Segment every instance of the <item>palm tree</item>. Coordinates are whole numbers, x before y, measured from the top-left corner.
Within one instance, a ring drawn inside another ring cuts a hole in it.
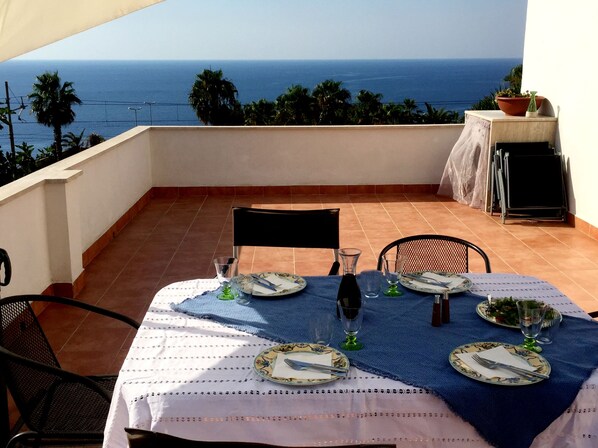
[[[342,82],[330,80],[326,80],[316,85],[312,92],[312,96],[315,101],[316,110],[317,124],[324,125],[330,125],[347,124],[347,120],[348,112],[350,108],[351,94],[346,88],[341,88]]]
[[[64,135],[62,142],[64,146],[66,151],[70,154],[74,154],[79,152],[85,149],[85,140],[83,136],[85,129],[79,134],[74,134],[73,132],[69,132]]]
[[[191,106],[200,120],[207,125],[235,125],[242,124],[243,119],[241,106],[237,98],[238,91],[232,82],[224,78],[222,70],[214,71],[207,69],[198,75],[189,94],[189,101]]]
[[[356,97],[356,101],[353,107],[353,120],[356,124],[363,125],[368,125],[383,124],[383,107],[382,102],[383,94],[375,94],[367,90],[361,90]]]
[[[72,107],[76,104],[81,104],[81,100],[77,96],[73,86],[72,82],[65,82],[62,84],[57,72],[46,72],[36,78],[37,82],[33,84],[33,90],[29,97],[31,101],[31,110],[35,115],[38,122],[42,125],[53,128],[55,159],[60,160],[62,151],[62,126],[73,123],[75,119],[75,114]]]
[[[403,114],[402,121],[404,123],[414,124],[418,122],[420,114],[420,111],[415,100],[410,98],[405,98],[401,106]]]
[[[293,85],[285,92],[276,99],[276,124],[283,125],[311,125],[315,123],[314,112],[314,99],[309,93],[308,89],[300,85]]]
[[[438,124],[459,123],[459,116],[458,112],[452,111],[448,111],[443,108],[436,109],[430,104],[426,102],[425,104],[426,108],[426,112],[422,116],[422,123],[427,124]]]
[[[244,105],[243,109],[244,115],[244,123],[249,126],[270,125],[274,123],[276,111],[276,106],[274,102],[265,99],[261,99],[256,102],[254,101],[248,104]]]
[[[90,133],[87,139],[87,146],[88,148],[96,145],[101,143],[105,141],[105,138],[101,135],[94,132],[93,132],[91,133]]]
[[[405,98],[402,103],[389,103],[384,105],[383,109],[385,117],[385,124],[419,124],[421,121],[421,113],[415,100],[409,98]]]

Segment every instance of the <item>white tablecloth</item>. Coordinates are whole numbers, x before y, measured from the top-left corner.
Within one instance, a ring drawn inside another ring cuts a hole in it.
[[[127,447],[124,426],[148,429],[197,440],[222,440],[259,442],[283,445],[310,445],[319,446],[366,443],[394,443],[399,447],[485,447],[490,446],[479,437],[473,427],[451,412],[443,401],[423,390],[352,368],[348,378],[316,387],[291,387],[264,381],[252,370],[253,359],[264,349],[275,344],[270,341],[225,327],[216,323],[173,312],[168,305],[217,287],[216,279],[199,279],[172,284],[158,292],[151,304],[120,372],[105,431],[104,447]],[[534,441],[533,448],[598,447],[598,374],[596,370],[582,387],[572,406]],[[552,285],[534,278],[507,274],[466,274],[475,283],[472,292],[483,295],[490,293],[495,297],[539,298],[568,315],[590,318]],[[373,298],[367,306],[375,306]]]

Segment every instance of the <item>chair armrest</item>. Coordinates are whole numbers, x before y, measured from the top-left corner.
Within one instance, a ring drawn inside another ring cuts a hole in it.
[[[7,303],[27,301],[32,302],[46,302],[57,303],[82,309],[121,321],[136,329],[138,329],[140,325],[138,322],[128,316],[103,308],[80,301],[64,297],[48,295],[32,294],[20,295],[10,296],[0,299],[0,303]]]

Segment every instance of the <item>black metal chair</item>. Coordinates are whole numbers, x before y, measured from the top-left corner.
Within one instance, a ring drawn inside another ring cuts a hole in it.
[[[240,246],[256,246],[334,249],[334,260],[328,275],[337,275],[340,267],[338,254],[339,244],[339,209],[297,210],[277,210],[240,207],[233,207],[233,256],[238,258]]]
[[[397,254],[405,255],[406,259],[404,267],[404,272],[411,272],[428,270],[444,272],[461,273],[469,272],[469,259],[470,251],[475,251],[482,257],[487,274],[491,272],[491,268],[489,258],[481,248],[470,242],[459,238],[445,235],[427,234],[429,235],[415,235],[399,239],[387,245],[380,253],[378,260],[377,269],[382,270],[384,254],[394,249]]]
[[[104,429],[112,395],[117,376],[83,376],[62,369],[29,302],[51,302],[75,307],[118,320],[136,329],[140,326],[136,321],[124,315],[68,298],[38,295],[19,295],[0,299],[0,359],[1,375],[13,398],[21,416],[11,434],[15,434],[24,424],[28,430],[14,435],[7,444],[7,448],[22,444],[32,443],[36,446],[46,444],[82,445],[91,443],[97,444],[102,442]],[[0,403],[5,409],[8,403]]]
[[[212,441],[197,441],[185,439],[162,433],[145,430],[129,428],[125,428],[127,435],[129,448],[204,448],[219,447],[242,448],[283,448],[279,445],[275,445],[258,443],[242,442]],[[331,448],[358,448],[362,447],[375,448],[395,448],[396,444],[358,444],[356,445],[346,445],[328,446]]]

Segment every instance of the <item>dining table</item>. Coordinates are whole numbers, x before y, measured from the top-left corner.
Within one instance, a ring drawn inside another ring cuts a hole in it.
[[[110,448],[127,447],[125,427],[145,429],[195,440],[255,442],[289,446],[322,446],[375,443],[394,444],[398,447],[548,447],[598,447],[598,324],[552,284],[534,277],[511,274],[487,274],[469,273],[461,275],[470,283],[470,290],[450,295],[451,322],[435,327],[431,325],[434,294],[402,288],[403,296],[363,299],[364,319],[358,338],[365,342],[362,351],[350,352],[338,348],[344,334],[339,320],[332,346],[346,355],[351,365],[348,375],[328,382],[306,385],[271,381],[257,370],[255,359],[278,344],[309,342],[308,323],[320,313],[334,313],[340,276],[303,277],[305,288],[292,294],[273,297],[253,297],[248,304],[217,300],[213,292],[219,288],[218,279],[192,279],[171,284],[156,292],[119,372],[106,425],[103,447]],[[480,381],[462,374],[449,360],[454,349],[463,344],[491,341],[514,345],[524,340],[519,329],[507,328],[480,317],[476,306],[490,295],[495,298],[533,299],[545,302],[563,315],[561,327],[552,344],[543,346],[542,357],[551,364],[550,378],[528,385],[516,386]]]

